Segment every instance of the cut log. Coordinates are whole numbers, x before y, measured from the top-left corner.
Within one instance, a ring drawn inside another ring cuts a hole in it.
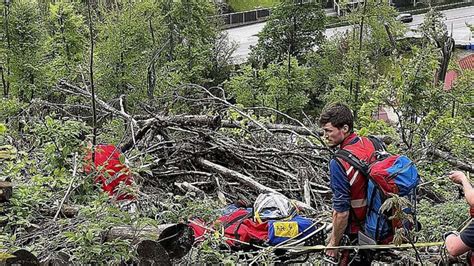
[[[276,190],[263,185],[256,181],[251,177],[247,176],[235,171],[209,161],[199,157],[196,161],[198,164],[207,169],[215,172],[227,177],[231,178],[244,184],[255,189],[260,192],[277,192]]]
[[[15,256],[15,257],[7,259],[4,264],[8,266],[13,265],[34,266],[40,265],[39,261],[36,256],[33,255],[33,254],[26,250],[21,249],[16,251],[11,255]]]
[[[136,243],[146,240],[156,240],[166,251],[170,258],[180,258],[187,254],[194,242],[194,237],[193,230],[185,224],[165,224],[154,227],[149,226],[142,228],[137,228],[129,226],[124,226],[112,227],[106,235],[106,240],[108,241],[116,239],[129,239]]]
[[[201,195],[205,195],[205,192],[202,190],[191,184],[187,182],[175,182],[174,184],[181,190],[184,192],[188,191],[197,193],[197,194]]]
[[[12,187],[12,183],[10,182],[4,181],[0,181],[0,202],[7,202],[11,198],[13,190]]]
[[[150,240],[143,240],[138,244],[137,248],[137,252],[139,261],[139,265],[145,265],[143,266],[154,265],[172,265],[168,254],[164,247],[156,241]]]

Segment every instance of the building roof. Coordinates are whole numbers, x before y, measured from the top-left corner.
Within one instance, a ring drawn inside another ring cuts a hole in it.
[[[465,57],[459,60],[458,63],[461,69],[465,70],[470,69],[474,70],[474,54],[472,54],[470,55]]]
[[[467,56],[457,61],[459,66],[462,70],[474,70],[474,54],[471,54]],[[446,73],[444,81],[444,88],[447,92],[451,89],[454,84],[454,83],[458,76],[458,73],[454,70],[450,70]]]
[[[446,74],[444,82],[444,89],[447,91],[449,91],[452,87],[454,83],[454,82],[458,75],[456,71],[452,70],[449,70]]]

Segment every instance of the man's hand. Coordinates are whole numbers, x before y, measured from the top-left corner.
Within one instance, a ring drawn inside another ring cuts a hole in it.
[[[453,182],[459,184],[463,184],[463,182],[467,181],[467,177],[466,176],[463,172],[459,171],[452,171],[451,173],[450,171],[449,177]]]
[[[337,261],[338,257],[338,250],[336,249],[327,249],[326,251],[326,255],[330,257],[334,258],[335,261]]]

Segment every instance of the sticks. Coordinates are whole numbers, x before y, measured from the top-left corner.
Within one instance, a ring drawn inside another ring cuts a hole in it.
[[[277,191],[273,189],[263,185],[254,180],[252,177],[246,176],[242,174],[222,166],[211,162],[202,158],[197,158],[196,162],[205,168],[216,172],[224,176],[229,177],[236,180],[257,190],[261,192],[275,192]]]
[[[77,164],[77,151],[74,155],[73,161],[74,165],[73,168],[72,178],[69,185],[67,190],[63,198],[62,199],[57,211],[53,219],[53,221],[56,221],[57,217],[58,217],[62,207],[72,188],[72,186],[75,180],[76,180]]]

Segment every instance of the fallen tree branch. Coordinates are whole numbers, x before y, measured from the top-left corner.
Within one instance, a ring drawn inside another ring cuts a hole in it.
[[[104,109],[116,115],[123,117],[129,121],[131,121],[135,126],[138,122],[130,115],[123,111],[120,111],[106,103],[100,99],[96,97],[95,102],[97,103]],[[62,80],[61,80],[56,88],[62,91],[68,92],[69,94],[70,90],[72,90],[77,92],[81,95],[85,97],[91,97],[91,93],[86,90]],[[68,89],[64,89],[65,86]]]
[[[77,164],[77,155],[78,157],[77,151],[74,155],[73,162],[74,163],[72,177],[70,183],[66,192],[63,198],[62,199],[57,211],[53,219],[53,221],[55,221],[59,215],[60,212],[64,203],[68,196],[72,188],[72,186],[75,180],[76,180]]]
[[[196,162],[203,167],[209,170],[211,170],[222,175],[236,180],[257,190],[260,192],[275,192],[277,191],[273,189],[263,185],[253,179],[252,177],[246,176],[242,174],[222,166],[209,161],[202,158],[197,158]]]
[[[461,170],[467,171],[471,173],[474,173],[474,168],[472,164],[465,163],[459,160],[448,153],[440,150],[438,149],[433,149],[435,150],[431,150],[428,152],[435,156],[445,160],[450,164],[455,167]]]
[[[5,202],[9,200],[12,195],[12,183],[10,182],[4,181],[0,181],[0,202]]]

